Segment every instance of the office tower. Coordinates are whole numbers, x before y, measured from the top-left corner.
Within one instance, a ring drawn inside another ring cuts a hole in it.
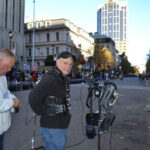
[[[127,50],[127,29],[128,23],[127,25],[128,19],[128,5],[127,1],[121,2],[116,1],[118,0],[107,0],[104,4],[100,5],[100,6],[97,12],[97,30],[98,34],[103,35],[105,35],[112,38],[115,42],[116,46],[116,48],[119,52],[119,54],[122,54],[124,51],[126,54]]]

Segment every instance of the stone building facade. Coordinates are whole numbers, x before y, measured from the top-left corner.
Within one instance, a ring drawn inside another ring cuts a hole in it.
[[[28,64],[32,64],[33,57],[33,53],[34,55],[34,64],[38,66],[40,66],[44,65],[44,60],[47,56],[52,55],[53,55],[55,59],[56,59],[59,54],[63,51],[69,51],[73,53],[76,57],[80,57],[83,55],[86,60],[88,57],[93,55],[94,49],[94,39],[91,37],[89,35],[86,31],[81,28],[78,27],[66,19],[44,19],[46,20],[40,19],[35,19],[35,20],[34,24],[33,23],[33,19],[29,18],[26,18],[25,29],[25,34],[26,52],[26,56]],[[34,38],[33,37],[33,32],[34,34]],[[33,29],[33,24],[34,26],[34,28]],[[34,42],[33,43],[33,38],[34,40]],[[34,53],[33,52],[34,49]]]
[[[14,52],[16,54],[17,60],[17,64],[18,64],[20,68],[26,60],[24,52],[25,52],[24,27],[24,13],[25,1],[23,0],[0,0],[0,49],[3,48],[11,48]]]

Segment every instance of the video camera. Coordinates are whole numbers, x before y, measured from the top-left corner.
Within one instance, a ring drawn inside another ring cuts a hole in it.
[[[101,84],[95,85],[94,89],[93,87],[90,87],[89,89],[89,93],[87,98],[87,102],[86,103],[88,108],[90,108],[90,113],[87,113],[86,116],[86,124],[87,122],[86,129],[86,134],[89,139],[95,139],[93,138],[97,135],[98,131],[104,132],[109,130],[109,127],[112,126],[113,123],[115,119],[115,114],[111,109],[116,102],[118,98],[117,88],[115,84],[111,82],[104,82],[106,83],[99,85]],[[98,99],[99,111],[98,113],[94,113],[93,111],[92,104],[93,92],[96,98],[97,97]],[[105,112],[103,118],[101,115],[101,110],[103,107],[104,111]]]
[[[82,78],[85,78],[83,79],[88,80],[92,78],[93,77],[93,73],[95,68],[95,66],[93,62],[93,57],[91,57],[93,56],[89,57],[87,62],[84,64],[83,63],[82,70]]]
[[[86,124],[87,122],[86,129],[86,134],[89,139],[94,139],[94,138],[98,133],[99,135],[98,131],[104,132],[109,130],[109,128],[113,123],[115,119],[115,114],[111,109],[113,105],[114,105],[118,98],[117,87],[114,83],[110,82],[104,82],[103,84],[96,80],[93,82],[95,76],[96,68],[96,67],[93,62],[94,58],[93,57],[89,57],[87,62],[82,66],[82,78],[84,78],[84,79],[89,86],[88,89],[88,94],[86,102],[87,107],[90,109],[90,113],[87,113],[86,116]],[[99,111],[98,113],[94,113],[93,110],[93,103],[92,105],[93,100],[93,96],[96,96],[94,97],[98,98]],[[101,109],[103,108],[105,112],[102,119],[101,113]]]

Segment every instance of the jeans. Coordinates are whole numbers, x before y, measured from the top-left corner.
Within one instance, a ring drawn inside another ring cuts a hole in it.
[[[3,139],[4,135],[2,135],[4,134],[0,135],[0,150],[3,150]]]
[[[40,126],[40,130],[41,136],[43,139],[46,145],[46,149],[44,150],[65,150],[66,141],[67,135],[67,129],[52,129],[41,127]]]

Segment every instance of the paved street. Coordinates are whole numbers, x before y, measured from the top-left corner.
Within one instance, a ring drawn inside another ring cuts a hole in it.
[[[113,109],[116,114],[116,118],[112,128],[109,133],[104,133],[100,136],[102,137],[101,150],[150,150],[150,90],[150,86],[145,86],[142,81],[140,81],[136,78],[127,78],[123,80],[112,80],[117,84],[119,95],[119,99],[118,104],[115,105]],[[87,139],[85,135],[85,124],[86,126],[85,117],[86,113],[90,111],[85,105],[87,94],[87,85],[83,84],[75,84],[71,86],[71,95],[72,111],[71,109],[72,119],[68,131],[67,150],[97,150],[97,144],[98,146],[97,137],[94,139]],[[22,107],[20,109],[20,113],[12,115],[12,126],[10,130],[6,133],[5,140],[5,146],[4,150],[31,150],[31,139],[34,133],[33,128],[34,124],[34,120],[35,119],[31,120],[33,114],[28,104],[27,105],[28,99],[28,95],[31,90],[27,90],[23,91],[18,91],[13,93],[20,98],[22,103]],[[44,144],[40,137],[39,132],[39,118],[37,118],[36,125],[36,142],[35,140],[36,147]],[[94,111],[97,111],[97,100],[94,100]]]

